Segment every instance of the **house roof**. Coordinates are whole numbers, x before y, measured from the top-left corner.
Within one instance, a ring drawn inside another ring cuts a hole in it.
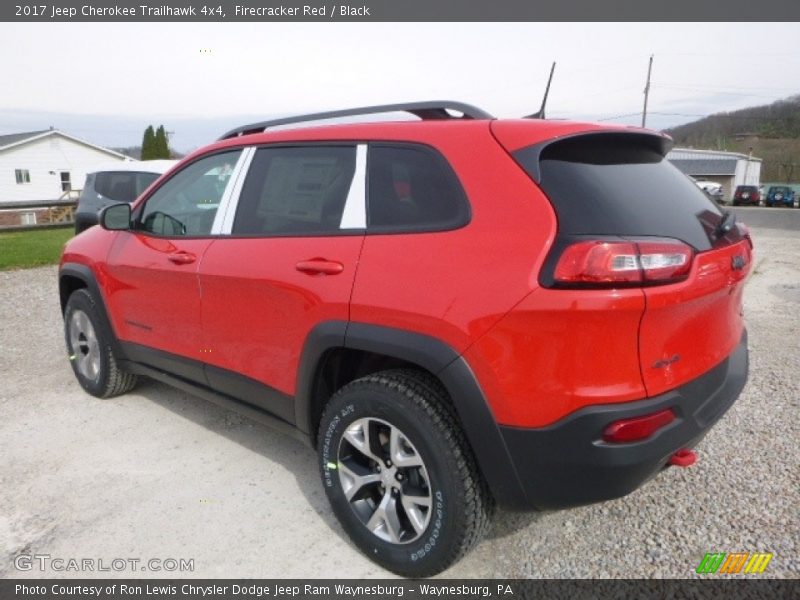
[[[132,160],[131,158],[121,153],[115,151],[89,142],[55,129],[13,134],[0,135],[0,151],[4,151],[23,144],[52,135],[57,135],[116,157],[127,160]]]
[[[0,136],[0,148],[30,139],[41,135],[48,132],[50,130],[43,130],[39,131],[1,135]]]
[[[690,159],[728,159],[733,158],[761,162],[762,159],[751,155],[735,152],[677,147],[673,147],[667,155],[668,160],[679,159],[677,160]]]
[[[731,176],[735,175],[737,162],[735,158],[728,159],[696,158],[691,159],[670,159],[670,162],[685,174],[695,176]]]

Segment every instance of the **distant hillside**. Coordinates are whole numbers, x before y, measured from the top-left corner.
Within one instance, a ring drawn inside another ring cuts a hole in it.
[[[723,150],[746,153],[752,152],[754,156],[763,159],[761,178],[763,182],[786,181],[800,181],[800,95],[768,105],[753,107],[732,112],[715,114],[694,122],[667,130],[678,146]]]
[[[141,146],[133,146],[129,147],[113,148],[111,149],[136,159],[139,160],[141,157]],[[176,159],[184,158],[185,154],[170,150],[171,158]]]
[[[133,146],[131,147],[111,148],[115,151],[126,155],[137,160],[141,158],[141,146]]]

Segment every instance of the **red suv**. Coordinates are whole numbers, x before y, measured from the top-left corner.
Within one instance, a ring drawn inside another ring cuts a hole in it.
[[[739,185],[735,190],[732,202],[734,206],[742,205],[759,206],[761,201],[761,194],[757,186],[749,185]]]
[[[664,158],[671,144],[667,136],[638,128],[540,120],[497,120],[468,104],[428,102],[341,111],[248,125],[191,155],[154,183],[134,203],[106,207],[100,223],[67,243],[58,273],[68,352],[77,378],[88,393],[104,398],[131,390],[138,375],[154,378],[232,408],[308,442],[318,453],[323,487],[342,526],[365,554],[394,573],[426,577],[450,566],[483,536],[495,504],[519,510],[581,505],[627,495],[667,465],[692,461],[692,449],[738,397],[747,379],[748,355],[742,312],[743,283],[752,266],[749,234]],[[420,120],[271,130],[293,122],[403,110]]]

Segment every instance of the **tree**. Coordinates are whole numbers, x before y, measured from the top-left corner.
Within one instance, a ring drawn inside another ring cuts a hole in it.
[[[153,126],[149,125],[145,131],[142,144],[141,155],[141,160],[166,159],[170,159],[170,154],[166,132],[164,126],[160,125],[156,131]]]
[[[168,146],[168,142],[164,126],[160,125],[156,131],[155,136],[155,158],[164,159],[170,159],[170,151]]]
[[[141,160],[148,160],[156,158],[155,153],[155,132],[151,124],[144,132],[141,151]]]

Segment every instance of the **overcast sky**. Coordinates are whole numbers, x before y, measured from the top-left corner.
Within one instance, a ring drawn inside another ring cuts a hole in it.
[[[648,125],[658,129],[693,120],[702,115],[765,103],[800,93],[800,54],[796,24],[584,24],[236,23],[190,24],[0,23],[0,53],[4,82],[0,96],[0,134],[55,127],[99,144],[111,146],[138,145],[146,125],[162,123],[173,132],[172,146],[183,152],[207,143],[231,127],[247,121],[301,112],[424,99],[452,99],[473,103],[500,117],[522,116],[538,109],[551,62],[558,61],[548,106],[548,117],[640,123],[648,56],[654,54]]]

